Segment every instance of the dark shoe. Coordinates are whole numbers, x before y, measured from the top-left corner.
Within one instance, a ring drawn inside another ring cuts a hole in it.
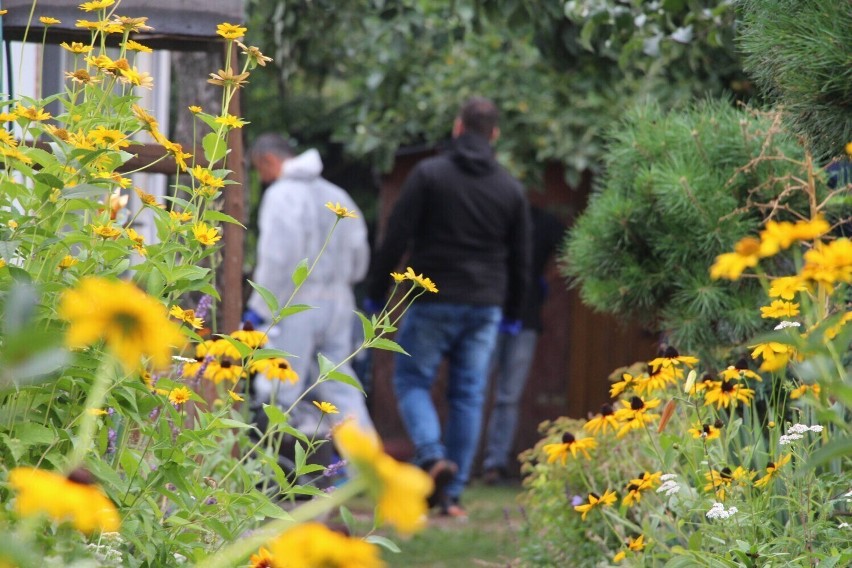
[[[468,515],[465,509],[461,505],[458,497],[446,497],[441,504],[440,511],[440,516],[448,517],[462,521],[468,521]]]
[[[445,501],[445,492],[446,486],[454,479],[458,468],[454,462],[444,459],[439,459],[424,463],[422,467],[433,480],[433,491],[427,499],[427,503],[430,509]]]
[[[485,485],[493,486],[505,484],[508,480],[508,473],[505,468],[496,467],[494,468],[490,468],[485,471],[482,476],[482,480]]]

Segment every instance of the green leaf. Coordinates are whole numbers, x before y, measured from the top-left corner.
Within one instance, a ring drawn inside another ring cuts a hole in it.
[[[292,280],[294,284],[298,287],[304,282],[308,275],[309,270],[308,265],[308,259],[302,259],[298,264],[292,274]]]
[[[54,442],[57,437],[53,430],[34,422],[27,422],[29,423],[19,425],[16,429],[16,437],[23,442],[29,444],[50,444]]]
[[[827,444],[811,454],[810,458],[800,472],[811,470],[821,466],[833,460],[845,457],[852,455],[852,436],[832,438]]]
[[[66,199],[77,198],[82,198],[101,197],[107,194],[108,190],[104,187],[90,184],[81,184],[67,188],[61,190],[62,197]]]
[[[279,357],[284,358],[292,357],[293,355],[289,353],[282,350],[276,349],[265,348],[261,349],[254,350],[253,359],[255,361]]]
[[[365,541],[382,547],[391,552],[396,553],[400,553],[401,549],[392,541],[385,537],[377,535],[369,535],[364,538]]]
[[[57,177],[48,173],[42,172],[35,175],[34,177],[36,181],[47,186],[51,188],[61,188],[65,186],[64,182]]]
[[[288,415],[283,412],[280,408],[275,405],[264,404],[263,409],[269,421],[269,426],[287,424],[289,420]]]
[[[237,225],[245,229],[246,227],[236,219],[231,216],[216,210],[206,209],[203,215],[203,218],[208,221],[217,221],[224,222]]]
[[[276,313],[279,309],[279,304],[277,298],[267,289],[251,280],[247,280],[250,286],[254,288],[263,299],[271,313]]]
[[[294,444],[294,452],[295,470],[297,474],[300,474],[300,470],[304,467],[306,460],[306,454],[304,449],[300,443],[297,440]]]
[[[255,428],[255,426],[238,420],[226,418],[217,418],[210,423],[206,428],[213,429],[225,429],[234,428],[238,429]]]
[[[339,371],[330,371],[327,376],[327,379],[347,384],[355,388],[364,393],[363,388],[358,380],[346,374]]]
[[[228,151],[226,141],[220,138],[214,131],[204,136],[202,142],[205,158],[210,165],[224,158]]]
[[[350,533],[354,533],[355,521],[353,516],[351,512],[348,508],[344,506],[340,506],[339,511],[340,516],[342,521]]]
[[[252,349],[242,342],[237,340],[231,336],[222,334],[217,334],[217,337],[229,342],[235,349],[239,352],[242,359],[247,359],[251,353]]]
[[[361,313],[356,311],[356,315],[357,315],[361,322],[365,341],[371,341],[375,336],[375,329],[373,324],[371,320]]]
[[[373,348],[392,351],[407,355],[409,354],[395,342],[391,340],[384,338],[374,338],[368,345],[369,348]]]
[[[293,305],[287,306],[281,309],[276,318],[278,320],[285,318],[291,315],[312,309],[315,307],[304,304],[295,304]]]

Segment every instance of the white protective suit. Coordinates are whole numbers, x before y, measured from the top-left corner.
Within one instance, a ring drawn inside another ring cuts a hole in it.
[[[353,328],[355,304],[353,285],[363,279],[368,268],[370,254],[367,228],[359,209],[346,191],[320,177],[323,166],[319,153],[313,148],[284,162],[280,176],[265,192],[259,210],[259,236],[257,248],[257,263],[253,280],[273,293],[283,307],[295,288],[291,276],[298,263],[305,258],[311,267],[337,218],[324,204],[330,202],[340,204],[357,213],[357,218],[344,218],[338,224],[319,261],[290,304],[307,304],[315,308],[286,317],[269,332],[269,347],[283,350],[295,356],[288,360],[300,378],[297,384],[283,382],[278,385],[276,401],[285,411],[316,380],[318,373],[317,354],[321,353],[335,364],[342,361],[354,351]],[[352,386],[334,380],[321,384],[309,393],[307,399],[333,403],[341,413],[331,417],[340,419],[351,416],[364,428],[373,429],[363,394]],[[303,431],[313,431],[321,413],[309,403],[293,410],[291,424]],[[255,397],[262,402],[269,402],[275,381],[259,375],[255,379]],[[254,290],[247,306],[268,321],[273,318],[263,298]],[[352,369],[347,363],[339,371],[355,377]]]

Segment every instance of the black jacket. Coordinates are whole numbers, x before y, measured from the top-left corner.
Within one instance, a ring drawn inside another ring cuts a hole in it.
[[[406,251],[411,253],[407,264],[433,281],[439,290],[437,294],[425,294],[417,301],[428,301],[501,306],[507,319],[518,319],[529,282],[530,267],[530,214],[521,184],[496,162],[488,139],[472,133],[464,133],[456,139],[449,152],[419,162],[404,183],[400,197],[391,214],[384,237],[374,256],[368,277],[368,296],[375,301],[384,298],[391,281],[389,274],[395,269]]]

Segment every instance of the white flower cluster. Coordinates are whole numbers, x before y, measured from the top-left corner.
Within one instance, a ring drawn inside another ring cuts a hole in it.
[[[803,438],[803,434],[809,432],[809,431],[818,433],[825,429],[820,425],[809,426],[802,424],[794,424],[788,428],[787,433],[779,438],[779,445],[786,445]]]
[[[779,330],[791,327],[799,327],[802,325],[798,322],[790,321],[781,321],[779,324],[774,327],[774,330]]]
[[[710,510],[706,514],[707,519],[726,519],[738,512],[737,508],[733,506],[726,510],[723,504],[719,502],[714,502]]]
[[[660,477],[663,482],[660,487],[655,491],[658,493],[665,493],[667,497],[678,493],[681,488],[675,479],[677,477],[676,474],[665,474]]]

